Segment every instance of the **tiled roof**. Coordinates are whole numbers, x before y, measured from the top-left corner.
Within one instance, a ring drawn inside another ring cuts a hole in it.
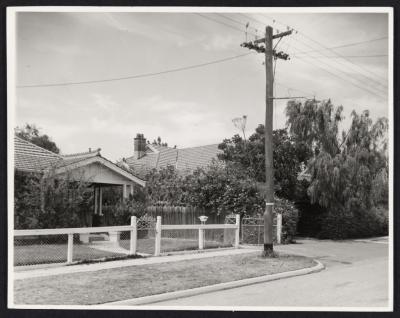
[[[179,170],[193,171],[198,167],[205,167],[211,163],[212,159],[217,159],[217,154],[222,152],[222,150],[218,149],[218,144],[208,145],[204,146],[189,148],[180,149],[179,151],[178,160],[176,168]]]
[[[25,140],[17,136],[14,137],[15,168],[19,170],[28,171],[42,171],[51,167],[60,167],[72,164],[92,157],[100,155],[100,148],[93,151],[64,155],[59,155]]]
[[[58,163],[62,160],[62,156],[35,145],[25,140],[15,136],[14,139],[14,156],[15,167],[17,170],[28,171],[40,171],[44,170],[49,167]]]
[[[14,139],[14,161],[15,169],[23,171],[34,172],[43,172],[53,166],[56,170],[80,166],[95,162],[99,162],[107,166],[121,174],[122,174],[139,184],[144,185],[144,181],[119,167],[114,163],[101,156],[100,152],[101,148],[96,150],[82,153],[78,153],[66,155],[60,155],[40,147],[30,142],[15,136]]]
[[[71,164],[90,158],[97,156],[101,156],[100,151],[102,150],[99,148],[94,151],[90,151],[86,152],[73,154],[63,155],[63,161],[59,164],[63,166]]]
[[[138,160],[133,157],[128,158],[127,157],[126,162],[132,170],[133,169],[135,175],[141,178],[144,178],[152,169],[156,168],[157,164],[158,157],[158,153],[154,153],[150,151],[146,154],[146,155]]]
[[[144,178],[149,171],[155,168],[160,169],[170,165],[176,167],[178,171],[186,173],[194,170],[199,167],[205,167],[209,165],[213,159],[217,159],[217,154],[221,152],[218,148],[218,143],[210,145],[195,147],[179,149],[162,146],[148,145],[145,155],[137,160],[135,157],[130,157],[126,159],[127,164],[133,169],[134,174]],[[154,152],[155,149],[158,152]]]

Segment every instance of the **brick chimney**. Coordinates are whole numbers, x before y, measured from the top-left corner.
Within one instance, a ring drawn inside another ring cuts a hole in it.
[[[146,147],[146,139],[145,139],[143,134],[138,133],[134,139],[134,155],[135,159],[139,159],[145,155]]]

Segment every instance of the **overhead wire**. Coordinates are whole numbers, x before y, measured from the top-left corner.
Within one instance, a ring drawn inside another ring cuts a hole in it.
[[[389,55],[385,54],[378,54],[376,55],[345,55],[345,57],[350,58],[373,58],[382,57],[386,57]],[[291,55],[291,57],[302,58],[340,58],[342,57],[332,56],[316,56],[304,55],[306,56]]]
[[[105,79],[93,80],[83,81],[69,82],[57,83],[39,84],[17,85],[17,88],[31,88],[46,87],[63,86],[76,85],[87,84],[108,82],[125,80],[141,78],[150,77],[171,73],[184,71],[197,68],[220,63],[236,59],[250,55],[256,53],[252,52],[247,53],[238,55],[212,61],[203,63],[186,66],[167,70],[156,72],[139,74],[113,78]]]
[[[383,86],[387,88],[387,85],[368,76],[364,74],[352,67],[352,68],[357,74],[362,76],[366,79],[370,81],[374,82],[378,85]],[[313,47],[309,44],[305,42],[295,38],[294,40],[297,42],[301,43],[301,44],[313,49]],[[349,66],[349,65],[338,60],[334,63],[342,65],[346,68],[346,71]],[[338,56],[343,58],[343,56],[327,47],[323,47],[330,50]],[[358,65],[354,63],[345,59],[346,61],[351,62],[349,63],[355,65],[357,66]],[[347,74],[346,73],[348,72],[343,72],[342,70],[338,69],[339,72]],[[382,92],[386,93],[386,89],[385,88]],[[362,82],[361,80],[354,78],[354,79],[359,81]],[[278,21],[281,25],[286,25],[282,23]],[[326,56],[325,52],[320,54],[322,54]],[[301,32],[297,30],[297,34]],[[374,88],[378,90],[380,89],[378,88]],[[303,34],[304,37],[304,33],[300,33]],[[268,18],[271,19],[273,18]],[[321,43],[320,46],[322,45]],[[323,51],[322,49],[321,52]]]
[[[335,49],[347,47],[356,46],[361,44],[373,42],[389,38],[386,36],[384,37],[382,37],[368,40],[356,42],[354,42],[342,45],[330,47],[328,48],[331,49]],[[298,52],[294,52],[294,54],[300,54],[307,53],[318,52],[323,51],[329,49],[327,48],[323,48],[325,49],[319,49],[306,51]]]
[[[363,81],[357,78],[351,77],[348,73],[344,72],[340,69],[335,68],[331,65],[325,62],[320,61],[318,62],[324,65],[325,65],[329,68],[333,68],[336,72],[339,72],[343,74],[347,77],[352,79],[353,81],[349,80],[350,79],[344,79],[343,77],[339,76],[331,71],[329,71],[324,68],[319,66],[319,68],[325,70],[332,75],[340,78],[341,79],[346,81],[363,90],[380,97],[381,98],[386,98],[378,94],[384,93],[386,93],[376,88],[376,92],[370,89],[362,87],[358,83],[360,83],[364,85],[367,85]],[[249,19],[257,22],[257,23],[265,25],[265,23],[253,17],[245,15],[246,14],[240,14],[243,16]],[[294,39],[295,41],[301,43],[299,44],[305,45],[310,47],[310,45],[301,41]],[[312,63],[310,64],[316,65],[316,63]],[[372,79],[368,78],[366,79],[370,80]],[[358,82],[356,83],[353,82],[356,81]]]
[[[299,30],[297,30],[300,35],[301,35],[310,41],[311,41],[314,43],[315,43],[326,50],[328,50],[341,57],[349,63],[368,73],[373,75],[374,76],[380,77],[380,76],[369,70],[364,68],[357,64],[349,60],[343,56],[339,53],[333,50],[333,49],[326,46],[320,42],[307,35]],[[275,21],[283,26],[287,26],[288,25],[284,23],[275,19],[275,18],[262,14],[264,16],[270,19],[271,20]]]
[[[226,26],[237,31],[242,32],[240,33],[245,33],[245,31],[237,28],[238,27],[232,26],[232,25],[210,17],[202,14],[200,13],[192,13],[194,14],[202,17],[209,20],[213,21],[213,22],[221,24]],[[254,32],[253,35],[255,35]]]
[[[241,15],[256,22],[260,24],[265,25],[265,22],[263,22],[251,16],[246,15],[241,13]],[[387,87],[384,83],[376,81],[376,80],[369,78],[371,77],[366,76],[358,71],[358,74],[363,76],[364,77],[368,80],[373,81],[379,85],[381,85]],[[277,22],[283,26],[288,27],[287,25],[282,23],[271,17],[267,16],[267,18],[273,21],[273,23]],[[309,44],[305,43],[304,42],[297,39],[294,39],[295,41],[301,43],[299,44],[305,45],[312,48]],[[345,76],[349,76],[349,74],[345,72],[341,71],[339,72],[344,73],[347,75]],[[295,30],[296,32],[296,34],[300,32],[301,31]],[[370,40],[368,41],[362,41],[362,43],[369,42]],[[354,79],[360,82],[362,82],[362,81],[358,79]],[[379,91],[382,93],[386,93],[386,91],[383,92]],[[347,46],[351,44],[346,44]],[[376,40],[378,39],[374,39],[372,40]],[[337,52],[332,51],[335,53]],[[326,63],[323,64],[327,65]],[[277,31],[276,27],[275,28]]]

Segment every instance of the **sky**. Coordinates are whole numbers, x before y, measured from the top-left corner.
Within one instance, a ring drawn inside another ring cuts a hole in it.
[[[321,100],[330,98],[334,105],[345,107],[343,129],[349,125],[351,112],[368,109],[373,119],[388,115],[388,17],[386,13],[285,13],[272,11],[267,13],[203,13],[75,12],[18,12],[16,22],[16,85],[15,126],[33,123],[52,138],[64,154],[82,152],[100,147],[102,155],[113,161],[133,155],[133,139],[138,132],[151,141],[159,136],[171,146],[176,145],[180,148],[214,144],[241,132],[232,124],[232,119],[247,115],[246,135],[251,134],[258,125],[265,121],[265,70],[263,54],[252,53],[239,45],[245,41],[262,36],[266,25],[272,25],[275,34],[294,27],[293,34],[282,39],[275,48],[290,54],[290,61],[277,60],[275,75],[275,97],[314,97]],[[239,57],[218,63],[160,75],[94,83],[31,87],[26,86],[105,80],[154,73],[235,57]],[[274,107],[274,128],[284,128],[286,123],[285,110],[287,100],[276,100]]]

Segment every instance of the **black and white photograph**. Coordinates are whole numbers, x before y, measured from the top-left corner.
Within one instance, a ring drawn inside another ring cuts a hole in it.
[[[56,7],[7,7],[7,104],[8,194],[8,309],[186,310],[259,311],[393,311],[393,7]]]

